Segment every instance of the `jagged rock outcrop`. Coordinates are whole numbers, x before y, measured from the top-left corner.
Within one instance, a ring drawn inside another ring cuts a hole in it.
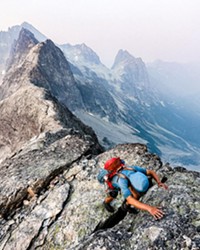
[[[83,136],[72,130],[65,129],[54,132],[43,133],[37,138],[33,139],[22,148],[20,152],[3,162],[0,167],[0,174],[3,178],[0,188],[1,192],[0,212],[1,216],[1,244],[1,249],[27,249],[33,244],[35,236],[37,238],[44,225],[50,226],[57,217],[61,213],[63,208],[69,197],[71,187],[66,181],[64,177],[58,177],[75,162],[80,160],[81,158],[90,156],[94,151],[93,144],[88,140],[87,135]]]
[[[39,44],[38,49],[36,46],[35,51],[38,55],[38,60],[37,64],[30,72],[30,81],[37,86],[42,87],[49,90],[59,101],[63,103],[72,111],[78,108],[84,108],[84,106],[81,95],[76,82],[75,81],[72,72],[68,63],[65,57],[60,49],[55,46],[51,40],[47,40],[46,42]]]

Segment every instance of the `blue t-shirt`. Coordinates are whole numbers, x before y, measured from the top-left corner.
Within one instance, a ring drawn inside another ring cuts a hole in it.
[[[131,184],[135,190],[142,193],[147,191],[149,187],[149,182],[147,176],[146,177],[147,172],[145,168],[142,168],[138,166],[130,166],[127,168],[131,168],[136,171],[128,170],[123,170],[119,172],[123,174],[129,179]],[[115,175],[112,180],[112,184],[116,189],[121,190],[121,192],[125,199],[132,194],[129,188],[129,182],[126,178],[120,177],[117,175]]]

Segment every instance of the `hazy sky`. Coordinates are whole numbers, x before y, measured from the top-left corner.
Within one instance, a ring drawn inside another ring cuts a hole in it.
[[[27,21],[45,35],[50,38],[55,42],[61,44],[65,43],[76,44],[85,43],[95,51],[105,65],[111,66],[119,49],[126,49],[136,57],[140,57],[146,62],[161,59],[167,61],[187,62],[196,61],[200,61],[200,0],[0,0],[0,30],[5,30],[14,25]]]

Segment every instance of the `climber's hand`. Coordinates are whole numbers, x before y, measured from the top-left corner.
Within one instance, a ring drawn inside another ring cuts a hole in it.
[[[149,210],[148,211],[156,220],[159,219],[160,219],[164,216],[164,212],[160,209],[159,208],[150,206]]]

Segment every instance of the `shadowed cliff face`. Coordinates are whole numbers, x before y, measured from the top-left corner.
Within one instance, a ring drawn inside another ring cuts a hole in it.
[[[84,107],[80,93],[76,82],[75,81],[69,65],[65,57],[59,48],[56,47],[52,41],[48,40],[42,43],[35,47],[35,51],[38,55],[37,65],[34,66],[30,72],[30,82],[37,86],[42,87],[48,90],[61,102],[65,104],[69,109],[73,111],[77,108],[82,108]]]

